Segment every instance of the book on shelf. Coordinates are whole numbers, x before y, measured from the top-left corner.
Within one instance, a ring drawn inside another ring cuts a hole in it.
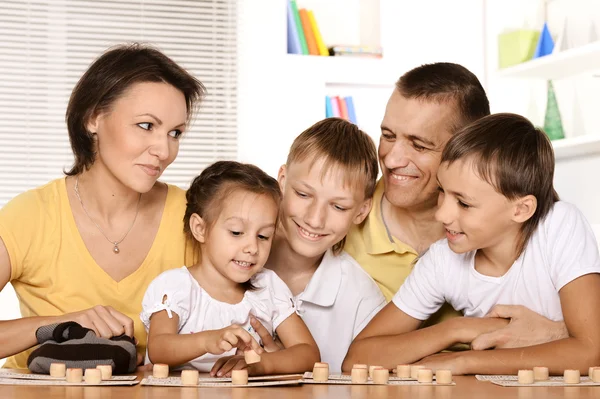
[[[329,48],[329,54],[332,56],[351,56],[355,57],[376,58],[383,58],[383,51],[381,47],[377,46],[349,46],[337,45]]]
[[[357,124],[356,114],[353,99],[351,96],[344,97],[338,96],[326,96],[325,107],[325,113],[326,117],[337,117],[345,119],[355,124]]]
[[[329,51],[323,40],[313,11],[305,8],[299,8],[295,0],[288,0],[287,11],[287,30],[288,54],[294,54],[324,56],[329,56]]]

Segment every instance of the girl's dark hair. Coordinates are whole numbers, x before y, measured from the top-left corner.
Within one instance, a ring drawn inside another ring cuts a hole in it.
[[[232,161],[218,161],[205,168],[200,175],[195,177],[186,193],[187,204],[184,219],[184,231],[188,237],[193,240],[194,238],[189,225],[190,219],[193,214],[198,214],[204,221],[209,230],[218,217],[221,209],[220,205],[226,197],[235,191],[241,190],[257,194],[269,195],[278,206],[281,200],[281,192],[277,180],[267,174],[256,166]],[[243,284],[245,289],[254,289],[250,281]]]
[[[531,194],[536,198],[537,206],[534,215],[522,225],[517,252],[519,256],[542,219],[547,215],[559,198],[553,186],[553,179],[555,163],[553,148],[547,135],[522,116],[508,113],[499,113],[482,118],[465,127],[450,139],[443,151],[441,162],[450,164],[456,161],[468,159],[472,162],[477,175],[490,184],[501,194],[511,201]]]
[[[73,167],[66,174],[70,176],[76,175],[90,168],[95,160],[95,145],[92,133],[87,130],[87,124],[92,117],[100,112],[108,111],[117,100],[134,84],[146,82],[163,82],[171,85],[181,91],[185,97],[188,119],[188,123],[191,118],[196,105],[205,95],[205,88],[202,83],[157,49],[148,46],[137,44],[117,46],[106,52],[93,62],[77,83],[71,95],[66,112],[66,121],[71,145],[75,160]]]

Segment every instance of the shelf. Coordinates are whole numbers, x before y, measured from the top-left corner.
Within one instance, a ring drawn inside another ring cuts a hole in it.
[[[600,135],[592,135],[590,134],[577,137],[558,140],[552,142],[554,148],[555,158],[557,160],[567,159],[594,154],[600,155]]]
[[[293,69],[300,68],[303,74],[314,74],[316,78],[323,80],[326,85],[330,86],[343,85],[392,88],[403,72],[400,68],[394,68],[383,59],[371,58],[347,57],[335,57],[296,55],[287,54],[287,59]]]
[[[499,70],[499,76],[510,78],[538,78],[548,80],[559,79],[568,77],[582,73],[600,70],[600,41],[596,41],[583,46],[567,50],[554,54],[549,55],[514,66]]]

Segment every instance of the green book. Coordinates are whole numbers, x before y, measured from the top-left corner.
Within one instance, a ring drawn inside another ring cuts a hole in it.
[[[292,8],[293,15],[296,22],[297,29],[301,48],[303,55],[308,55],[309,53],[305,35],[304,32],[299,14],[298,8],[295,0],[290,0]]]

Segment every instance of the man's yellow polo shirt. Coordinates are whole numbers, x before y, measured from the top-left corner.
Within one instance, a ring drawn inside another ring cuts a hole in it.
[[[414,249],[389,234],[383,220],[381,206],[384,190],[384,184],[381,179],[377,184],[373,199],[373,206],[368,216],[362,224],[353,226],[348,234],[344,248],[365,270],[373,278],[380,288],[386,299],[389,302],[407,277],[418,254]]]
[[[383,218],[381,205],[384,193],[384,183],[380,178],[373,199],[373,206],[368,216],[362,224],[353,226],[348,234],[344,248],[365,270],[377,283],[388,302],[392,299],[411,271],[418,254],[414,249],[391,235],[386,227]],[[425,326],[435,324],[450,317],[461,316],[459,312],[455,311],[450,305],[446,304],[423,325]]]

